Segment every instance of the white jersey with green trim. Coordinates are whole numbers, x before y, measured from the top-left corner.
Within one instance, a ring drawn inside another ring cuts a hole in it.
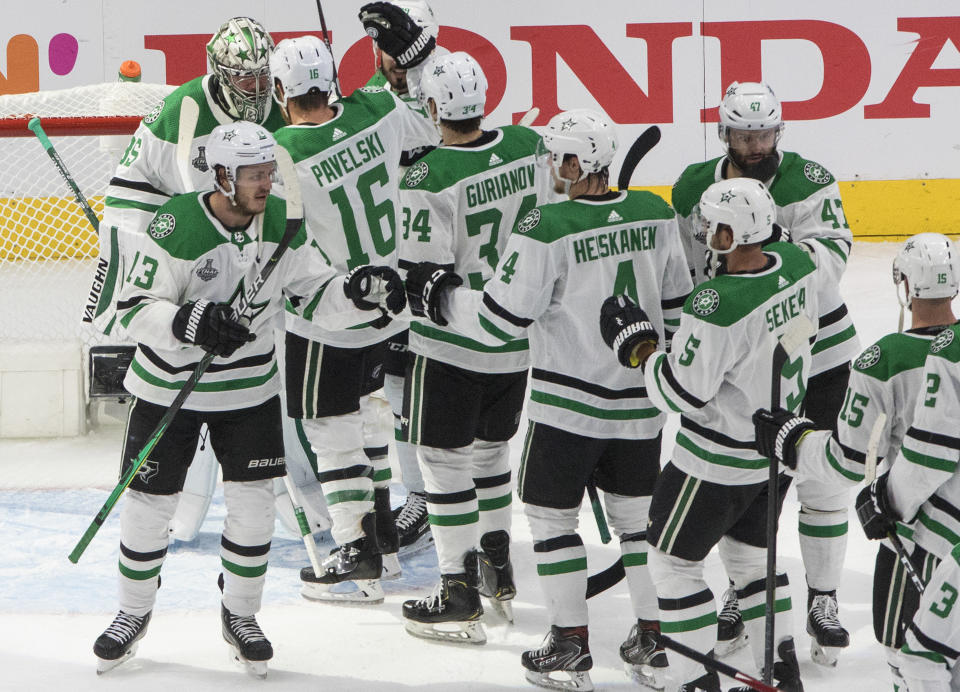
[[[206,352],[179,340],[171,328],[180,305],[200,299],[237,304],[238,296],[251,286],[284,235],[286,202],[270,195],[265,212],[256,216],[246,230],[226,229],[210,210],[203,198],[208,192],[177,196],[161,207],[146,232],[131,238],[131,260],[118,297],[118,316],[129,335],[139,343],[123,384],[133,396],[161,405],[169,405]],[[337,327],[345,327],[366,321],[369,314],[359,310],[346,297],[336,273],[301,228],[252,302],[247,314],[251,317],[250,329],[257,337],[227,358],[216,358],[188,398],[183,408],[204,411],[225,411],[254,406],[279,393],[281,384],[275,354],[274,329],[280,326],[285,300],[296,304],[301,313]]]
[[[412,110],[393,94],[378,88],[364,87],[334,104],[335,117],[323,123],[286,126],[275,132],[277,142],[289,151],[294,161],[303,196],[306,228],[334,269],[342,273],[367,264],[396,266],[396,237],[400,157],[403,150],[431,144],[437,137],[435,128],[421,113]],[[349,330],[331,331],[289,312],[286,321],[287,330],[308,339],[343,348],[358,348],[375,344],[407,328],[406,321],[394,320],[382,330],[368,326]]]
[[[960,460],[960,428],[957,423],[960,418],[960,322],[940,332],[932,343],[924,365],[920,391],[913,410],[913,420],[905,435],[887,484],[887,494],[895,510],[906,522],[915,519],[914,541],[936,557],[944,558],[960,540],[960,475],[957,471]]]
[[[922,692],[949,692],[960,689],[960,668],[956,665],[960,654],[960,608],[955,608],[960,594],[960,543],[952,548],[933,573],[922,595],[918,609],[906,632],[899,669],[907,683],[909,690],[918,690]]]
[[[816,254],[820,279],[818,290],[820,308],[817,343],[813,346],[812,376],[852,360],[859,353],[860,346],[852,320],[839,291],[839,282],[845,270],[848,257],[852,248],[852,234],[844,213],[838,184],[832,174],[819,164],[791,152],[781,152],[779,168],[773,178],[765,182],[776,204],[778,224],[791,232],[792,242],[806,246],[821,245],[831,252]],[[702,193],[712,184],[723,179],[727,157],[720,157],[706,162],[692,165],[685,169],[673,187],[672,203],[676,210],[689,265],[696,284],[705,280],[705,235],[702,229],[694,227],[695,211]]]
[[[110,334],[115,323],[115,303],[122,278],[131,267],[123,265],[132,260],[133,254],[126,253],[126,246],[143,234],[159,208],[173,196],[188,191],[181,178],[176,155],[180,124],[180,105],[185,97],[191,97],[199,107],[198,119],[192,134],[189,167],[192,190],[213,190],[213,174],[205,160],[205,145],[211,131],[217,126],[236,122],[217,102],[211,94],[212,74],[192,80],[175,89],[144,117],[122,155],[106,191],[103,220],[100,225],[100,257],[107,262],[106,276],[94,312],[93,324],[106,334]],[[266,115],[262,125],[271,132],[284,125],[281,113],[270,101],[265,111]]]
[[[467,286],[478,291],[492,278],[512,229],[520,218],[537,205],[557,200],[549,170],[536,165],[535,153],[539,135],[531,129],[520,126],[506,126],[485,132],[480,139],[465,145],[443,146],[430,152],[407,170],[400,191],[402,233],[398,241],[401,270],[421,261],[432,261],[449,267],[463,278]],[[490,346],[461,335],[449,327],[440,327],[425,321],[413,321],[410,326],[409,349],[418,354],[476,372],[497,373],[516,372],[526,369],[529,363],[528,342],[524,337],[499,346]]]
[[[646,361],[644,379],[648,396],[661,411],[682,413],[672,459],[673,464],[689,475],[722,485],[744,485],[766,481],[769,461],[757,453],[752,415],[756,409],[771,407],[772,363],[775,348],[790,320],[804,316],[815,323],[818,308],[816,267],[807,254],[792,244],[776,243],[766,246],[767,267],[755,272],[722,275],[697,286],[686,302],[670,354],[658,350]],[[781,406],[796,412],[804,399],[811,358],[810,346],[805,343],[784,366],[781,373]]]
[[[922,372],[930,346],[937,334],[943,330],[943,326],[916,329],[886,335],[862,352],[854,362],[843,406],[837,421],[838,439],[829,431],[816,431],[806,436],[799,447],[798,467],[801,477],[809,476],[826,483],[836,482],[853,485],[863,481],[867,448],[874,425],[882,412],[886,417],[878,441],[877,460],[887,460],[888,467],[895,459],[905,436],[912,423],[916,401],[924,388]]]
[[[528,335],[532,363],[530,399],[527,406],[528,419],[591,438],[648,439],[660,434],[666,415],[651,404],[643,386],[637,386],[636,374],[619,366],[614,355],[605,346],[596,323],[603,301],[612,294],[628,294],[645,309],[658,333],[671,335],[679,325],[682,306],[692,287],[672,207],[650,192],[628,191],[565,201],[532,209],[514,228],[493,279],[488,282],[483,293],[462,287],[449,296],[442,310],[453,328],[484,343],[503,344]]]

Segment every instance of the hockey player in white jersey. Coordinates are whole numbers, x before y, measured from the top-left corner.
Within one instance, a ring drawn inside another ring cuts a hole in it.
[[[215,173],[216,190],[179,196],[162,205],[145,233],[135,240],[133,260],[124,278],[117,306],[120,321],[139,345],[124,384],[135,399],[128,419],[122,464],[130,465],[205,352],[217,355],[128,488],[121,512],[119,573],[120,613],[93,646],[102,672],[131,657],[150,620],[168,542],[168,525],[176,507],[201,425],[206,424],[223,473],[227,513],[221,543],[222,634],[237,658],[261,677],[274,651],[254,618],[260,607],[274,520],[273,480],[286,472],[281,428],[280,381],[272,331],[288,300],[304,315],[334,329],[369,321],[370,311],[400,312],[406,302],[399,276],[389,267],[360,266],[343,277],[327,264],[301,227],[243,316],[232,308],[237,295],[256,282],[264,264],[271,262],[287,226],[285,202],[270,194],[275,168],[275,143],[271,134],[258,124],[239,122],[215,128],[208,138],[207,157]]]
[[[503,611],[515,592],[509,558],[511,479],[508,441],[519,428],[529,357],[525,338],[499,347],[488,347],[441,325],[414,321],[410,329],[410,346],[402,426],[405,439],[416,445],[426,483],[428,509],[442,579],[432,596],[403,604],[407,630],[414,635],[456,641],[483,641],[476,547],[497,571],[498,585],[484,585],[485,592]],[[479,64],[464,52],[432,57],[425,63],[419,93],[444,143],[408,169],[400,190],[404,229],[398,240],[401,269],[429,261],[454,271],[478,291],[491,278],[516,220],[552,196],[549,174],[535,164],[538,135],[526,127],[509,126],[486,131],[481,128],[487,83]],[[407,275],[409,293],[420,294],[413,285],[429,278],[423,271]],[[427,308],[417,300],[409,306],[415,315],[423,317]]]
[[[910,309],[911,323],[907,331],[888,334],[869,347],[855,360],[844,405],[839,417],[836,438],[828,431],[819,431],[803,438],[802,453],[797,453],[800,474],[822,474],[824,482],[851,485],[862,481],[871,435],[878,424],[876,453],[889,464],[894,460],[906,433],[911,427],[917,399],[929,385],[923,378],[923,367],[933,339],[956,319],[950,304],[960,285],[960,259],[953,244],[945,235],[923,232],[909,239],[893,261],[893,277],[901,307]],[[884,540],[879,547],[874,572],[873,613],[875,637],[884,647],[895,683],[899,680],[898,670],[904,630],[916,609],[919,595],[888,541]],[[765,431],[758,427],[757,438],[768,437],[766,445],[772,447],[780,430],[793,416],[781,410],[776,417],[768,411]],[[898,523],[897,531],[902,541],[911,545],[912,527]],[[796,428],[791,435],[798,438],[811,424]],[[919,565],[924,555],[915,555]],[[808,456],[819,453],[819,460]],[[877,423],[883,415],[885,423]]]
[[[809,385],[805,399],[805,413],[822,429],[835,429],[844,398],[852,360],[860,349],[853,323],[838,289],[852,245],[852,235],[844,214],[836,179],[820,164],[777,148],[784,127],[780,102],[765,83],[735,82],[727,88],[719,108],[718,133],[726,155],[687,167],[674,185],[672,200],[678,217],[695,283],[708,277],[710,264],[722,265],[723,258],[709,252],[701,229],[694,227],[695,207],[703,191],[715,181],[744,177],[763,181],[776,203],[776,223],[789,230],[793,242],[813,253],[814,247],[829,249],[818,262],[820,316]],[[812,479],[798,481],[800,547],[808,585],[807,624],[812,637],[811,649],[817,663],[835,665],[837,651],[849,644],[849,635],[838,620],[836,595],[846,550],[849,492],[845,486],[823,485]],[[719,625],[718,655],[723,655],[742,645],[742,626],[736,601],[728,590]]]
[[[401,439],[401,422],[404,380],[408,350],[408,330],[390,336],[384,360],[384,391],[393,410],[396,431],[395,448],[398,464],[407,496],[402,506],[394,510],[399,540],[399,553],[401,557],[415,554],[429,548],[433,541],[428,519],[424,481],[414,446]],[[417,66],[408,70],[399,67],[395,59],[383,50],[374,39],[373,48],[376,70],[367,83],[367,87],[381,87],[392,92],[423,116],[426,122],[430,122],[417,97],[421,68]],[[404,11],[426,33],[439,42],[439,25],[431,7],[425,0],[392,0],[392,4]],[[435,139],[429,146],[420,146],[403,150],[399,161],[401,173],[440,143],[439,134],[434,131]],[[437,46],[434,51],[449,52]]]
[[[429,315],[439,316],[460,333],[496,347],[529,336],[532,365],[532,389],[528,407],[529,424],[517,487],[531,528],[541,585],[545,594],[551,630],[541,648],[523,653],[522,661],[528,680],[543,687],[593,690],[589,674],[592,663],[588,638],[586,550],[577,530],[579,509],[587,483],[593,482],[604,491],[606,510],[619,538],[635,621],[619,652],[630,674],[643,683],[662,690],[667,659],[660,644],[656,594],[647,569],[646,521],[650,498],[659,469],[661,430],[666,416],[655,408],[630,373],[594,356],[603,343],[594,326],[597,313],[609,292],[627,293],[647,307],[659,331],[670,335],[679,323],[680,311],[691,285],[672,207],[650,192],[609,190],[609,168],[618,147],[614,129],[604,117],[588,109],[560,112],[549,121],[543,136],[545,152],[538,163],[551,169],[560,191],[566,190],[570,201],[536,207],[520,220],[511,233],[497,270],[482,292],[462,286],[445,292],[454,282],[440,270],[433,273],[421,298]]]
[[[649,399],[661,410],[682,413],[673,456],[660,475],[649,512],[650,566],[658,593],[662,631],[704,654],[715,646],[717,614],[714,596],[703,577],[703,560],[715,544],[735,585],[758,669],[763,663],[763,607],[765,582],[768,460],[756,453],[751,407],[769,404],[774,376],[781,379],[780,394],[788,410],[800,408],[810,365],[810,349],[805,343],[780,372],[772,373],[774,347],[792,319],[817,319],[817,287],[814,262],[803,251],[787,242],[760,246],[773,233],[774,201],[760,181],[735,178],[710,185],[700,198],[699,209],[708,245],[726,256],[726,273],[697,286],[685,304],[671,352],[655,351],[659,336],[646,312],[623,295],[609,298],[601,317],[601,331],[621,363],[629,367],[645,366],[644,381]],[[776,574],[776,657],[771,677],[784,692],[803,691],[792,634],[788,576],[784,571]],[[682,691],[720,691],[718,674],[682,657],[671,657],[671,667]],[[780,474],[780,503],[790,479]]]
[[[332,535],[339,548],[324,564],[324,574],[315,574],[312,566],[302,569],[303,595],[311,599],[380,602],[384,596],[379,581],[384,557],[392,561],[389,573],[399,574],[397,559],[398,539],[389,500],[390,467],[387,452],[388,439],[380,423],[380,403],[369,395],[383,386],[383,363],[390,335],[403,331],[407,324],[384,315],[361,328],[332,331],[292,313],[287,316],[286,359],[287,413],[296,420],[315,452],[318,471],[332,521]],[[269,60],[275,86],[274,97],[290,125],[277,131],[278,142],[292,152],[303,195],[307,230],[336,270],[344,273],[367,263],[395,265],[395,234],[398,176],[397,165],[402,149],[432,141],[433,128],[394,95],[379,89],[361,89],[332,105],[327,104],[333,76],[333,61],[329,51],[317,37],[306,36],[280,42]],[[364,528],[363,519],[375,510],[376,532]]]

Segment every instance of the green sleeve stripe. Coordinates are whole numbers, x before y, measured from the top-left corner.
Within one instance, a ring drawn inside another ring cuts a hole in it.
[[[441,515],[436,515],[432,513],[428,514],[429,524],[437,526],[463,526],[479,522],[479,511],[472,511],[463,514]]]
[[[197,384],[194,391],[199,392],[222,392],[261,387],[278,374],[278,367],[275,360],[270,370],[263,375],[254,377],[240,378],[225,381],[204,383],[203,380]],[[152,386],[165,389],[178,390],[182,388],[184,381],[167,381],[159,378],[146,371],[135,357],[131,364],[131,368],[140,379]]]
[[[950,542],[952,545],[960,542],[960,537],[955,533],[939,522],[930,517],[922,508],[918,513],[917,517],[917,521],[932,532]]]
[[[392,471],[390,467],[378,470],[376,470],[373,475],[373,482],[381,482],[388,481],[392,479]]]
[[[254,578],[262,576],[267,572],[267,563],[251,567],[239,565],[222,558],[221,557],[222,566],[228,571],[238,576],[249,578]]]
[[[766,458],[752,459],[744,459],[737,457],[711,452],[700,447],[689,438],[682,432],[677,432],[676,443],[681,447],[703,460],[714,464],[748,470],[756,470],[768,467],[769,462]]]
[[[622,563],[625,568],[642,566],[647,564],[647,552],[641,553],[627,553],[622,556]]]
[[[841,524],[822,526],[812,525],[799,521],[799,533],[802,535],[819,538],[834,538],[847,535],[848,531],[848,523],[844,522]]]
[[[514,337],[499,328],[491,322],[491,321],[481,314],[478,316],[481,327],[487,332],[496,338],[506,343],[514,340]]]
[[[944,657],[934,652],[926,651],[917,651],[912,649],[906,644],[904,644],[900,651],[905,654],[923,658],[939,664],[947,665],[946,660]]]
[[[541,563],[537,565],[537,572],[539,576],[551,576],[587,570],[587,562],[586,557],[580,557],[553,563]]]
[[[675,319],[668,319],[664,318],[664,324],[668,326],[671,326],[678,327],[680,323],[680,319],[679,318]]]
[[[660,414],[660,410],[655,407],[632,409],[603,409],[557,395],[542,392],[533,390],[529,399],[533,402],[564,409],[594,418],[605,420],[639,420],[651,418]]]
[[[482,343],[454,333],[444,331],[424,323],[415,321],[411,323],[410,329],[421,336],[482,353],[503,353],[525,351],[529,349],[529,344],[527,338],[514,339],[502,346],[488,346]]]
[[[151,569],[142,571],[138,570],[134,570],[126,566],[121,561],[119,564],[119,571],[126,578],[137,581],[144,581],[157,576],[161,570],[161,564]]]
[[[105,202],[105,206],[121,209],[136,209],[151,213],[155,213],[159,209],[161,205],[145,203],[113,197],[106,197]]]
[[[510,492],[500,497],[485,499],[481,499],[478,501],[479,511],[490,511],[510,506],[512,500]]]
[[[347,502],[373,502],[374,496],[371,491],[361,490],[343,490],[324,494],[324,496],[328,505],[332,505]]]
[[[858,483],[864,480],[864,475],[855,473],[844,468],[831,452],[828,444],[826,450],[826,456],[829,463],[836,471],[846,478]]]
[[[814,355],[843,342],[856,336],[856,332],[855,328],[852,324],[844,330],[832,336],[822,340],[818,339],[812,347],[811,352]]]
[[[135,315],[148,304],[146,303],[140,303],[126,312],[120,319],[121,324],[126,328],[127,328]]]
[[[696,618],[674,622],[665,621],[661,620],[661,632],[668,634],[693,631],[698,630],[717,625],[717,614],[715,611]]]
[[[681,413],[684,411],[676,405],[666,393],[661,382],[661,375],[662,363],[666,356],[667,355],[658,356],[654,364],[654,368],[653,375],[659,391],[662,397],[669,407],[675,412]]]
[[[302,313],[303,318],[312,321],[316,309],[326,289],[330,282],[329,281],[321,287],[303,310]]]
[[[815,239],[842,258],[846,262],[848,258],[846,253],[842,249],[838,243],[832,239],[820,237]]]
[[[742,610],[741,615],[744,622],[761,617],[765,616],[765,604],[759,604]],[[776,613],[785,612],[791,610],[792,606],[791,597],[776,600],[774,609]]]
[[[953,460],[943,459],[920,453],[915,451],[904,445],[901,449],[903,456],[912,463],[936,470],[950,473],[954,473],[957,467],[957,462]]]

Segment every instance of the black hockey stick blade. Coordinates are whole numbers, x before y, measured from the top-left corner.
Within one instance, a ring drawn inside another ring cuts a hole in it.
[[[646,129],[632,144],[626,154],[617,180],[617,186],[619,190],[627,190],[630,180],[638,164],[645,156],[661,139],[661,132],[659,126],[653,125]]]
[[[625,569],[620,557],[615,562],[605,569],[595,574],[588,577],[586,593],[586,598],[589,599],[599,594],[615,585],[625,577]]]
[[[665,635],[661,634],[660,639],[661,644],[666,648],[701,664],[705,667],[738,681],[759,692],[779,692],[779,688],[773,686],[756,679],[729,665],[715,659],[711,655],[704,654],[678,642]]]

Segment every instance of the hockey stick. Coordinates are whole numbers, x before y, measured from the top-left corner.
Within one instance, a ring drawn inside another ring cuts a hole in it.
[[[595,482],[591,478],[587,484],[587,490],[593,512],[598,528],[601,540],[604,545],[611,541],[611,537],[605,517],[603,508],[598,495]]]
[[[339,79],[336,61],[333,56],[329,34],[325,21],[324,14],[322,8],[321,0],[316,0],[316,3],[323,36],[323,41],[331,56],[333,65],[333,83],[338,99],[342,99],[342,94]]]
[[[710,669],[736,680],[759,692],[779,692],[779,688],[771,686],[748,675],[727,664],[706,655],[676,641],[665,635],[660,634],[660,642],[664,647],[695,661]]]
[[[95,230],[99,235],[99,220],[68,170],[66,166],[43,129],[40,118],[34,116],[28,123],[28,127],[35,135],[74,195],[76,200],[83,210],[84,214]]]
[[[868,442],[865,456],[864,471],[864,480],[868,485],[876,479],[877,461],[877,454],[879,443],[879,439],[885,425],[887,418],[887,414],[881,412],[875,421],[868,438]]]
[[[298,501],[295,492],[294,484],[289,474],[284,474],[283,479],[301,534],[309,559],[315,575],[322,574],[320,563],[320,559],[317,553],[316,545],[312,535],[310,525],[302,506]]]
[[[184,383],[174,400],[166,411],[141,450],[131,461],[130,467],[117,484],[68,557],[72,563],[76,563],[100,528],[123,492],[129,485],[161,438],[188,397],[194,390],[215,356],[212,352],[206,352],[189,378]],[[284,234],[273,253],[245,293],[240,295],[236,313],[242,317],[246,317],[245,313],[267,280],[273,272],[303,223],[303,213],[300,189],[292,159],[284,147],[276,146],[277,165],[284,181],[287,219]]]
[[[530,127],[537,118],[539,116],[540,110],[538,107],[533,107],[523,115],[517,124],[526,127]]]
[[[176,148],[176,163],[185,194],[195,191],[190,172],[190,158],[194,134],[199,117],[199,108],[197,102],[189,96],[183,96],[180,106],[178,129],[178,138]]]
[[[900,561],[914,586],[921,595],[924,591],[925,585],[911,561],[904,545],[895,531],[891,531],[887,535],[897,554]]]
[[[654,125],[645,130],[633,143],[626,154],[617,180],[617,189],[622,191],[627,189],[631,178],[638,164],[644,157],[661,139],[661,132],[658,126]]]
[[[772,682],[775,632],[774,628],[775,618],[776,560],[778,517],[777,518],[779,463],[774,459],[769,459],[769,465],[766,538],[767,543],[764,660],[763,679],[766,684]],[[775,347],[772,360],[771,409],[781,408],[781,383],[782,371],[792,354],[805,344],[816,332],[814,325],[804,314],[789,321],[784,332],[779,338]]]

